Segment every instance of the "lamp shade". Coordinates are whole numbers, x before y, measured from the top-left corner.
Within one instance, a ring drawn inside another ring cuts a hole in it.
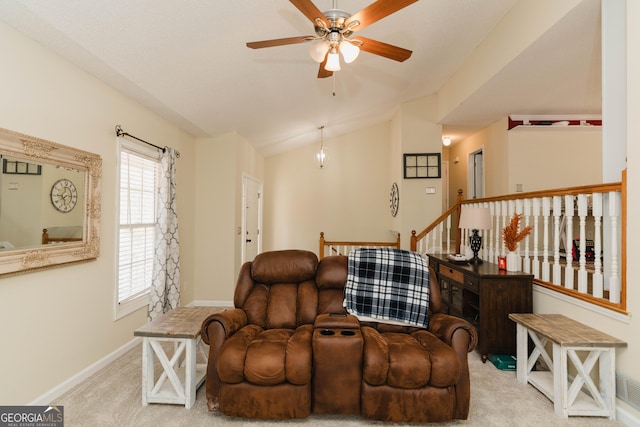
[[[342,68],[340,67],[339,54],[337,53],[329,53],[327,56],[327,61],[325,66],[325,70],[335,72],[333,71],[338,71]]]
[[[491,223],[490,208],[478,207],[462,206],[459,223],[459,228],[464,229],[479,230],[483,230],[491,228]]]
[[[339,45],[339,49],[343,56],[345,63],[350,63],[354,61],[358,56],[361,49],[347,40],[343,40]]]
[[[321,63],[323,62],[327,53],[329,49],[329,44],[324,41],[321,41],[310,45],[309,50],[310,55],[315,62]]]

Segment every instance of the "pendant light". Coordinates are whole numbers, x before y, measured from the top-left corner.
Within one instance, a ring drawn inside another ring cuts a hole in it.
[[[324,125],[319,127],[320,133],[320,149],[316,154],[316,160],[321,170],[325,167],[325,163],[327,159],[327,156],[326,149],[323,144],[323,133]]]

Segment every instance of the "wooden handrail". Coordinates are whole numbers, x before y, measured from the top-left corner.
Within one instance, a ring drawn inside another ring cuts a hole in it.
[[[417,250],[417,241],[423,238],[431,231],[436,228],[439,223],[443,221],[449,216],[455,212],[459,213],[460,207],[460,203],[456,203],[456,204],[447,210],[446,212],[441,215],[432,223],[419,233],[412,229],[411,236],[411,244],[410,248],[412,252]]]
[[[401,241],[401,237],[399,232],[397,235],[397,240],[394,242],[379,242],[337,241],[327,241],[324,236],[324,232],[321,232],[319,242],[319,260],[325,257],[324,250],[325,246],[338,246],[361,247],[394,247],[400,250]]]
[[[558,196],[583,194],[588,192],[595,193],[601,193],[615,191],[621,191],[622,187],[622,182],[612,182],[614,183],[587,185],[585,186],[571,187],[549,190],[542,190],[530,192],[523,192],[500,196],[475,199],[462,200],[460,203],[462,204],[512,200],[531,198],[536,198]]]

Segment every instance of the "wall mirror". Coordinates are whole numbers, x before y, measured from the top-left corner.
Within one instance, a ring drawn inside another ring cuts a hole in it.
[[[97,258],[99,254],[100,236],[101,195],[100,191],[102,160],[98,155],[49,141],[0,128],[0,276],[20,273],[52,267],[62,264],[83,261]]]

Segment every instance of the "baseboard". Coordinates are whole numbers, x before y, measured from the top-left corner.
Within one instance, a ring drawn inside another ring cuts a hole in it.
[[[219,307],[228,307],[233,308],[234,306],[233,302],[228,300],[195,300],[186,305],[190,307],[193,306]]]
[[[48,405],[54,402],[57,398],[113,362],[140,344],[142,338],[136,337],[124,345],[83,370],[69,378],[49,391],[38,397],[26,405]]]
[[[48,405],[53,402],[60,396],[79,384],[134,348],[136,345],[140,345],[141,337],[136,337],[127,343],[88,367],[43,394],[27,404],[31,406],[36,405]],[[190,302],[187,306],[201,306],[224,307],[233,307],[233,301],[202,300]]]
[[[616,420],[626,426],[631,427],[640,427],[640,420],[637,416],[626,409],[618,405],[616,409]]]

